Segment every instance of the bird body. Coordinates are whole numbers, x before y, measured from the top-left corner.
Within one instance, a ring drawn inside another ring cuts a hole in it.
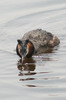
[[[41,29],[34,29],[36,30],[32,30],[24,34],[24,35],[21,40],[23,41],[29,39],[33,44],[35,48],[35,50],[34,54],[37,55],[48,52],[49,54],[51,50],[52,51],[54,50],[52,49],[56,46],[57,47],[59,45],[60,41],[58,37],[51,33]]]

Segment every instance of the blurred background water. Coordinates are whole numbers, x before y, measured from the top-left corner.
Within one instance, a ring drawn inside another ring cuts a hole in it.
[[[23,0],[25,1],[19,0],[1,0],[0,3],[0,99],[3,100],[14,100],[12,99],[19,100],[62,100],[66,100],[66,0]],[[33,59],[29,59],[31,60],[27,62],[30,64],[20,67],[22,66],[19,65],[20,59],[17,55],[15,50],[16,48],[17,43],[17,39],[21,38],[24,34],[24,33],[29,31],[33,29],[38,29],[36,28],[40,28],[42,29],[50,32],[59,37],[61,43],[60,44],[58,50],[55,50],[51,53],[43,54],[39,56],[33,56]]]

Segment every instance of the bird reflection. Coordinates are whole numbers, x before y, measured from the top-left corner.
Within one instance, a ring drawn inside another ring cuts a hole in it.
[[[34,72],[32,73],[30,72],[35,70],[35,60],[32,58],[24,58],[23,65],[22,63],[22,59],[19,60],[17,64],[18,71],[19,69],[20,71],[19,76],[26,75],[30,75],[35,74]],[[26,71],[25,73],[23,72]],[[27,72],[27,73],[26,74],[26,72]]]

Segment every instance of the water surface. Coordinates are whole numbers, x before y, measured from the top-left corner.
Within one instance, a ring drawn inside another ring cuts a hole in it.
[[[66,0],[23,0],[25,1],[19,0],[20,1],[16,0],[3,0],[1,1],[0,2],[0,99],[3,100],[14,100],[12,99],[19,100],[62,100],[66,100]],[[21,38],[24,34],[24,33],[29,31],[33,29],[37,29],[38,28],[42,28],[42,29],[50,32],[58,36],[60,40],[60,44],[57,50],[55,49],[52,53],[42,54],[39,56],[33,56],[33,58],[28,60],[26,58],[25,62],[28,61],[23,66],[19,63],[21,62],[19,57],[16,54],[15,48],[16,48],[17,43],[17,39]]]

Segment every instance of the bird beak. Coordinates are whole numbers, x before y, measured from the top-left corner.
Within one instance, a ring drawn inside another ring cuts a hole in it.
[[[24,62],[24,56],[22,54],[22,65]]]
[[[23,47],[22,56],[22,65],[24,62],[24,60],[26,56],[26,49],[27,48]]]

